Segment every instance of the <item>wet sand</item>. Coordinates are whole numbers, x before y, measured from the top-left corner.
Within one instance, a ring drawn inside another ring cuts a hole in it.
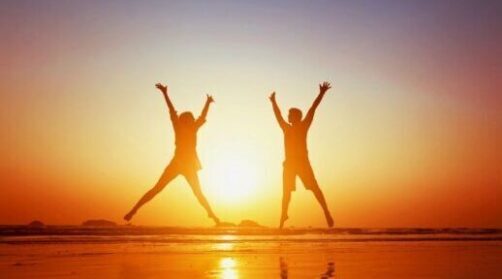
[[[418,236],[401,239],[392,234],[388,239],[354,238],[338,235],[334,237],[316,234],[286,235],[268,235],[264,236],[225,234],[195,235],[173,234],[174,235],[107,236],[14,236],[0,237],[0,278],[206,278],[414,278],[502,278],[502,240],[492,237],[482,240],[464,237],[447,240],[434,236],[428,240]]]

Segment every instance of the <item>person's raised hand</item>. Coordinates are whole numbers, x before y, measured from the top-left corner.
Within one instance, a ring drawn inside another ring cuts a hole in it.
[[[273,91],[269,97],[269,99],[273,102],[275,102],[276,101],[275,96],[276,96],[276,92],[274,90],[274,93]]]
[[[327,91],[331,88],[331,84],[328,82],[324,82],[321,84],[319,84],[319,89],[321,93],[325,93]]]
[[[207,94],[206,93],[207,98],[207,102],[209,103],[213,103],[214,101],[213,97],[211,95]]]
[[[167,89],[168,89],[167,85],[164,85],[160,83],[158,83],[155,85],[157,89],[159,89],[162,93],[167,94]]]

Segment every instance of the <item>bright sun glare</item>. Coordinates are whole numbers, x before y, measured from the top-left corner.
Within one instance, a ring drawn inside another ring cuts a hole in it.
[[[218,154],[218,156],[213,157],[210,163],[211,165],[210,170],[208,167],[207,178],[208,184],[212,185],[217,193],[217,198],[224,202],[230,203],[237,202],[241,202],[255,193],[259,182],[259,171],[258,173],[259,163],[255,156],[250,152],[233,152],[233,150],[228,150],[223,153]]]

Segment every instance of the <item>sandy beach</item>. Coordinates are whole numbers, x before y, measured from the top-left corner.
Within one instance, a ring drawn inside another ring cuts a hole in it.
[[[137,234],[125,234],[121,231],[104,233],[103,229],[97,229],[93,235],[90,230],[80,234],[75,230],[67,235],[61,230],[54,234],[14,236],[12,231],[0,237],[0,273],[2,278],[213,278],[426,278],[500,278],[502,274],[502,239],[499,231],[463,232],[449,233],[433,231],[420,233],[413,231],[398,233],[363,231],[353,234],[342,231],[322,233],[308,230],[290,231],[286,234],[272,234],[272,230],[251,233],[234,230],[187,230],[193,234],[167,233],[172,230],[133,230]]]

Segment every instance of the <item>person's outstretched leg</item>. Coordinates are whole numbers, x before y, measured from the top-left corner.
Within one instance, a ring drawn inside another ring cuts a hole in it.
[[[323,194],[320,188],[319,187],[311,189],[317,200],[320,204],[324,212],[327,223],[330,228],[333,227],[334,223],[333,219],[330,213]]]
[[[328,208],[325,198],[319,186],[312,169],[310,163],[302,168],[299,175],[302,181],[308,190],[311,190],[322,208],[329,228],[333,227],[334,223],[333,219]]]
[[[295,183],[296,175],[293,169],[289,166],[284,166],[283,173],[283,190],[282,205],[282,209],[280,223],[279,228],[283,228],[285,221],[289,218],[288,215],[288,209],[291,198],[291,192],[296,189],[295,188]]]
[[[137,211],[140,208],[154,197],[172,180],[179,174],[173,166],[168,166],[164,171],[155,186],[142,196],[142,197],[136,204],[124,217],[125,221],[130,221]]]
[[[282,209],[280,223],[279,228],[283,228],[285,221],[289,218],[288,215],[288,209],[291,197],[291,190],[286,190],[286,188],[283,192],[282,205]]]
[[[215,215],[213,211],[206,198],[202,192],[198,175],[195,171],[184,175],[187,181],[190,185],[192,189],[192,190],[200,204],[203,206],[206,211],[208,215],[216,224],[219,224],[220,222],[219,218]]]

